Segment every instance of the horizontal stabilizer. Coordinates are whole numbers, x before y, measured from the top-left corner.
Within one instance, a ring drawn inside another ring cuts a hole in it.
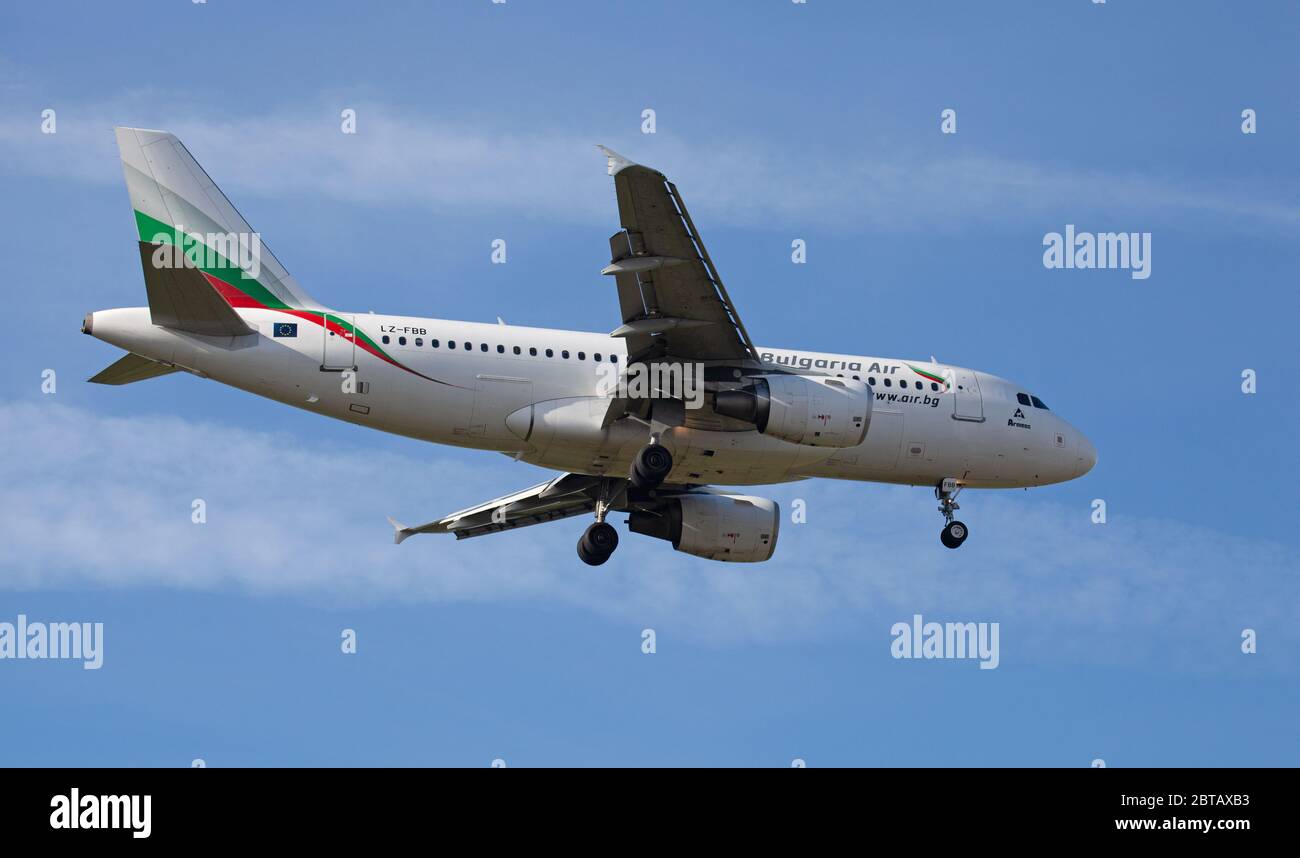
[[[139,247],[152,323],[156,325],[206,336],[238,336],[254,333],[254,329],[247,324],[206,278],[203,272],[191,264],[179,247],[169,244],[157,244],[141,241]]]
[[[123,357],[104,369],[87,381],[94,383],[112,385],[120,385],[132,383],[168,374],[178,371],[177,367],[161,363],[129,352]]]
[[[394,544],[399,544],[416,531],[405,526],[391,517],[388,517],[388,521],[394,529]]]

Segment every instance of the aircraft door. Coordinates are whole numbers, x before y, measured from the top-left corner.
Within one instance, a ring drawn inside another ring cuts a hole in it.
[[[329,314],[324,316],[323,347],[321,369],[325,371],[339,371],[353,369],[356,365],[354,316]]]
[[[982,405],[982,397],[975,373],[969,370],[961,369],[954,369],[950,381],[951,389],[954,396],[954,409],[953,418],[961,420],[966,420],[974,422],[983,422],[985,418]]]

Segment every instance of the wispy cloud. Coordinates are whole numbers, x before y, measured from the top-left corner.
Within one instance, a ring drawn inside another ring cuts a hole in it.
[[[1155,518],[1114,516],[1109,525],[1090,525],[1088,509],[1064,508],[1046,493],[973,493],[963,499],[974,536],[960,551],[946,551],[936,541],[939,519],[926,490],[817,481],[758,491],[788,501],[797,495],[808,502],[808,524],[784,524],[776,559],[764,565],[720,565],[674,553],[668,544],[625,533],[616,559],[596,570],[580,564],[572,547],[584,522],[574,520],[463,542],[423,535],[395,547],[383,515],[419,522],[536,481],[537,472],[484,452],[466,462],[435,449],[418,458],[162,416],[108,417],[46,401],[0,404],[0,479],[8,489],[0,497],[0,589],[163,587],[297,597],[346,603],[521,601],[567,606],[705,641],[733,645],[850,637],[868,649],[886,646],[888,626],[917,612],[939,619],[1003,623],[1003,662],[1158,662],[1196,669],[1242,665],[1237,645],[1241,628],[1257,628],[1267,665],[1292,671],[1300,637],[1300,581],[1286,549]],[[206,501],[208,523],[190,523],[191,501]]]
[[[230,195],[322,197],[365,206],[416,206],[435,211],[474,214],[508,212],[569,221],[612,223],[613,201],[594,143],[604,143],[668,173],[682,188],[694,212],[715,223],[884,230],[959,229],[975,224],[1022,223],[1067,212],[1076,219],[1148,217],[1168,212],[1214,219],[1218,226],[1300,228],[1300,207],[1286,194],[1250,185],[1225,188],[1135,174],[1017,160],[993,154],[924,154],[913,146],[856,141],[851,150],[812,143],[797,150],[773,149],[740,132],[725,140],[685,140],[668,133],[611,137],[606,128],[553,128],[417,114],[368,102],[358,104],[358,134],[341,134],[337,106],[215,120],[183,112],[160,113],[155,104],[175,101],[138,95],[123,96],[113,104],[60,109],[57,135],[41,135],[37,117],[10,114],[0,122],[0,160],[6,169],[61,179],[104,183],[120,181],[110,127],[122,124],[152,125],[174,131]]]

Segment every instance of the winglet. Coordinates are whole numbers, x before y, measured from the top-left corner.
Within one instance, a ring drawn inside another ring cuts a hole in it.
[[[388,522],[394,527],[394,544],[401,544],[404,539],[413,534],[413,532],[405,526],[391,517],[387,517]]]
[[[605,146],[597,144],[597,148],[606,156],[608,163],[608,175],[613,176],[625,168],[638,165],[636,163]]]

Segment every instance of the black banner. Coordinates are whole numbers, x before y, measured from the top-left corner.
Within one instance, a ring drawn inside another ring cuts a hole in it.
[[[210,769],[6,770],[0,789],[0,813],[6,838],[55,844],[211,844],[285,838],[329,844],[464,828],[506,836],[504,831],[557,831],[557,823],[595,826],[652,817],[660,837],[712,817],[738,839],[771,834],[773,825],[789,836],[843,830],[870,837],[923,835],[927,844],[997,837],[999,842],[1040,842],[1043,836],[1168,844],[1179,848],[1196,843],[1230,846],[1257,833],[1284,835],[1289,827],[1282,821],[1293,801],[1293,773],[1288,770],[835,770],[655,770],[643,771],[294,769],[290,770]]]

